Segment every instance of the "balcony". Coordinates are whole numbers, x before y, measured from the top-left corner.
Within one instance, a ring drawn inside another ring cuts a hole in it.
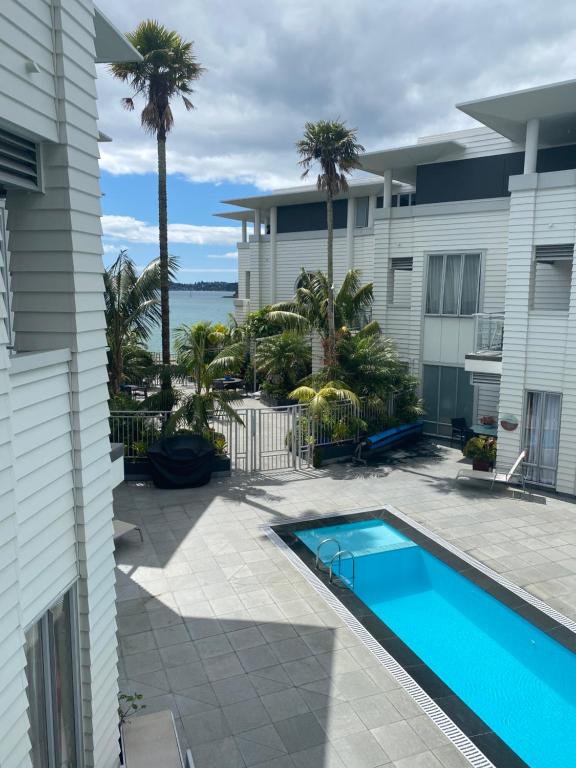
[[[504,313],[489,314],[480,313],[475,315],[474,342],[474,347],[473,351],[465,355],[465,370],[474,373],[485,374],[500,376],[502,371],[502,353],[504,326]]]

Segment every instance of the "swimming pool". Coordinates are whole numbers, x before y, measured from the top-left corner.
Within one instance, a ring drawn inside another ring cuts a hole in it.
[[[354,580],[352,584],[352,559],[348,556],[341,561],[343,579],[362,602],[404,643],[518,756],[532,768],[569,768],[576,765],[576,655],[522,616],[412,540],[405,530],[399,530],[380,519],[363,519],[295,530],[295,535],[315,556],[319,542],[330,539],[320,550],[320,558],[327,566],[339,548],[353,552],[355,563]]]

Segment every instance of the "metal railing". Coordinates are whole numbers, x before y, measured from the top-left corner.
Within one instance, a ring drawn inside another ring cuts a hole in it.
[[[504,326],[504,313],[498,313],[490,314],[482,313],[475,314],[474,354],[497,353],[502,353]]]

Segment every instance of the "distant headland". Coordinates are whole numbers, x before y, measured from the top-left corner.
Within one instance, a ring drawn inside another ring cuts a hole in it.
[[[212,281],[199,281],[192,283],[170,282],[169,289],[175,291],[222,291],[229,292],[235,296],[237,296],[238,286],[238,282]]]

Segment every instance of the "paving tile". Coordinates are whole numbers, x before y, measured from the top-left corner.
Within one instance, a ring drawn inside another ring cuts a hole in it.
[[[346,768],[335,749],[329,744],[325,744],[301,751],[292,754],[291,758],[296,768]]]
[[[247,766],[258,765],[258,766],[286,756],[286,750],[273,724],[264,726],[250,731],[246,731],[236,736],[236,743]]]
[[[348,701],[372,695],[378,694],[380,690],[376,683],[362,670],[356,670],[354,671],[336,675],[332,678],[333,686],[338,696]]]
[[[270,723],[271,719],[260,699],[254,698],[247,702],[241,702],[224,706],[223,711],[232,734],[236,734],[255,729]]]
[[[124,662],[125,671],[128,677],[133,677],[138,674],[152,672],[162,669],[163,665],[159,651],[155,649],[151,650],[143,651],[138,654],[133,654],[125,657]]]
[[[389,723],[372,730],[372,733],[388,756],[393,760],[397,760],[412,755],[416,755],[428,750],[424,743],[408,723],[401,721],[399,722]]]
[[[294,685],[298,686],[328,677],[326,670],[319,662],[316,657],[308,657],[284,664],[283,667]]]
[[[148,630],[151,630],[152,627],[148,613],[140,613],[138,614],[133,614],[118,616],[117,621],[118,632],[120,636],[139,634]]]
[[[398,760],[393,763],[394,768],[444,768],[438,758],[430,751],[416,755],[415,755]]]
[[[190,642],[190,636],[184,624],[178,624],[173,626],[165,627],[153,630],[153,632],[158,648],[164,648],[169,646]]]
[[[214,681],[223,679],[238,675],[244,674],[244,669],[238,657],[235,653],[231,653],[209,658],[203,660],[205,672],[210,681]]]
[[[123,656],[127,656],[132,654],[144,652],[156,648],[156,640],[152,631],[147,631],[141,633],[128,635],[120,637],[120,647]]]
[[[185,619],[185,625],[192,639],[196,640],[207,637],[211,637],[222,633],[223,631],[219,619],[213,618],[194,617]]]
[[[171,688],[175,692],[179,692],[203,683],[207,682],[208,678],[204,666],[201,662],[194,662],[185,664],[180,666],[168,668],[166,672]]]
[[[269,694],[285,690],[292,687],[292,683],[285,670],[281,665],[272,665],[272,666],[259,669],[250,672],[250,678],[259,695],[263,696]]]
[[[238,651],[238,656],[244,669],[249,672],[272,666],[277,664],[277,657],[268,645],[246,648]]]
[[[167,668],[174,667],[178,667],[199,661],[198,653],[193,643],[189,641],[179,645],[170,645],[159,650],[163,665]]]
[[[233,653],[233,649],[225,634],[221,634],[219,635],[200,639],[195,642],[195,647],[201,659],[204,659]]]
[[[338,753],[346,768],[377,768],[377,766],[389,765],[391,761],[372,734],[368,731],[349,734],[332,742],[335,749]]]
[[[224,706],[246,701],[258,696],[256,689],[248,675],[240,675],[220,680],[214,681],[212,685],[219,704]]]
[[[275,725],[281,740],[288,753],[299,751],[306,749],[325,743],[327,739],[325,732],[312,713],[306,713],[277,721]]]
[[[376,695],[353,700],[351,703],[354,710],[366,727],[371,730],[388,724],[400,721],[403,717],[394,706],[384,692]],[[430,720],[426,716],[425,720]]]
[[[330,739],[337,738],[348,734],[366,730],[366,727],[348,703],[343,703],[335,702],[330,706],[323,709],[314,710],[314,715]]]
[[[225,737],[230,735],[230,729],[221,709],[215,709],[203,712],[193,715],[182,716],[182,722],[184,730],[191,745],[198,745],[213,741],[221,740]]]
[[[307,714],[310,710],[300,694],[294,687],[290,689],[262,696],[262,702],[273,722],[278,722],[302,714]]]
[[[257,627],[248,627],[231,632],[227,632],[227,636],[228,640],[234,650],[238,651],[256,647],[263,645],[267,642]]]
[[[301,638],[292,638],[276,642],[270,643],[269,647],[279,662],[284,663],[308,657],[312,655],[309,648]]]
[[[245,768],[245,763],[233,737],[227,737],[227,738],[215,740],[204,744],[191,746],[195,768]]]
[[[178,693],[174,694],[174,700],[180,716],[195,715],[219,707],[219,702],[213,689],[210,684],[204,684],[182,690]]]

